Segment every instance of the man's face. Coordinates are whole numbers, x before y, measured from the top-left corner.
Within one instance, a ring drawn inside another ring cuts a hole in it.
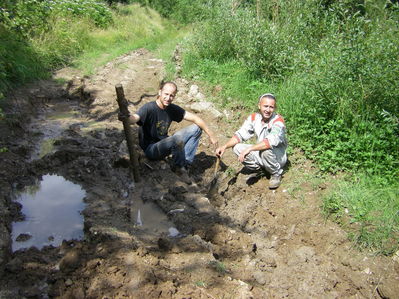
[[[160,103],[162,106],[162,108],[166,108],[168,106],[172,103],[176,94],[176,87],[172,84],[166,84],[159,92],[159,99]]]
[[[261,99],[258,106],[260,112],[263,118],[263,120],[268,121],[272,115],[275,110],[276,106],[276,104],[275,100],[267,97],[265,97]]]

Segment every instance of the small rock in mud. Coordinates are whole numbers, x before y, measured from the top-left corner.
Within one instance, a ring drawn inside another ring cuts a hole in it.
[[[315,254],[314,249],[311,247],[306,246],[302,246],[302,247],[298,249],[294,252],[297,257],[302,263],[304,262],[308,262]]]
[[[198,85],[191,85],[188,93],[188,96],[193,97],[194,97],[198,94],[199,90],[199,89]]]
[[[64,272],[69,272],[75,270],[80,264],[80,255],[77,249],[73,249],[66,253],[66,254],[61,260],[59,266],[60,270]]]
[[[9,209],[11,216],[12,217],[14,221],[24,221],[25,219],[25,215],[21,213],[22,209],[22,204],[18,202],[14,201],[13,200],[10,204],[10,208]]]
[[[17,242],[24,242],[32,238],[33,237],[29,234],[27,233],[23,233],[19,235],[18,235],[16,239]]]
[[[267,281],[267,277],[266,276],[263,272],[259,271],[255,271],[252,275],[253,275],[253,277],[256,281],[258,283],[262,285],[265,285]]]
[[[67,279],[65,282],[65,284],[67,287],[72,285],[73,283],[74,282],[70,279]]]
[[[397,274],[399,274],[399,262],[394,262],[394,268]]]
[[[176,185],[178,186],[173,186],[169,188],[169,193],[173,194],[174,195],[180,195],[184,193],[187,193],[187,189],[184,186],[180,185]]]

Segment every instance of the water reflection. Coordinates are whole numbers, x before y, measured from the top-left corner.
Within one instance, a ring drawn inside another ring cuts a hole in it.
[[[85,196],[85,191],[78,185],[64,179],[63,177],[55,175],[45,175],[40,182],[36,185],[28,187],[25,192],[19,195],[17,200],[22,204],[22,212],[25,216],[25,220],[21,222],[14,222],[12,229],[12,238],[13,242],[12,247],[13,251],[34,246],[40,249],[44,246],[48,245],[59,246],[64,239],[83,239],[83,217],[80,212],[84,209],[83,199]]]
[[[132,209],[132,213],[135,217],[134,221],[136,225],[141,231],[145,232],[146,236],[149,237],[158,236],[162,234],[165,234],[171,237],[176,237],[180,235],[180,234],[171,221],[169,221],[167,215],[154,204],[150,202],[144,203],[141,199],[137,199],[134,203]]]

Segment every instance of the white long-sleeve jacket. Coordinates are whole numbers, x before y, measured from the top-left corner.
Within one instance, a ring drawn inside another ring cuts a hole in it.
[[[286,129],[284,120],[279,114],[273,113],[269,121],[270,122],[265,123],[262,121],[262,117],[260,113],[252,113],[245,121],[241,128],[235,132],[235,138],[240,142],[246,141],[255,135],[257,138],[257,143],[264,142],[268,148],[275,149],[277,148],[285,152],[288,144],[286,137]]]

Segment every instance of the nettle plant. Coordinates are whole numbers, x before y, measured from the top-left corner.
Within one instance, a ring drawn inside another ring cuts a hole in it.
[[[47,2],[51,5],[54,5],[54,10],[61,14],[65,13],[75,15],[81,17],[86,17],[94,21],[94,24],[99,27],[106,27],[112,23],[112,14],[110,10],[106,4],[100,1],[92,0],[54,0]]]
[[[0,19],[5,26],[20,33],[24,36],[33,36],[50,30],[48,19],[52,16],[74,16],[91,20],[96,26],[105,28],[112,23],[112,12],[104,2],[93,0],[52,0],[48,1],[32,0],[20,0],[14,4],[10,4],[0,9]]]

